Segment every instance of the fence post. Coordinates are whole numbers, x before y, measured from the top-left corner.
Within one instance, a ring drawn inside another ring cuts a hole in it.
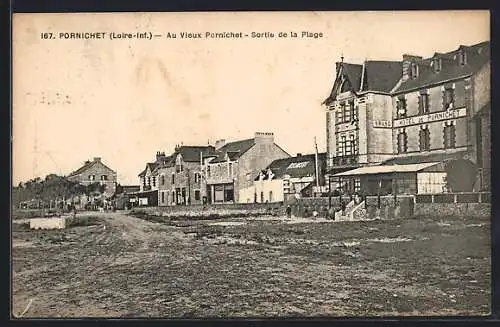
[[[454,193],[453,198],[454,203],[457,203],[457,194],[455,194]]]
[[[434,203],[434,194],[431,194],[431,203]]]
[[[478,194],[478,202],[481,203],[482,203],[482,194],[480,191]]]

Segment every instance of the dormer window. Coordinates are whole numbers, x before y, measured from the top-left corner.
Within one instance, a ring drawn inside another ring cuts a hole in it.
[[[440,71],[442,68],[442,62],[441,58],[435,58],[433,61],[433,66],[434,70],[436,73]]]
[[[411,66],[411,77],[412,79],[416,79],[418,76],[419,69],[418,64],[414,63],[412,63]]]
[[[463,48],[462,51],[461,49],[458,55],[459,64],[460,66],[464,66],[467,62],[467,59],[466,52]]]

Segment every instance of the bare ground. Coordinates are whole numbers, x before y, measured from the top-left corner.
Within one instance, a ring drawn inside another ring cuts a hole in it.
[[[96,218],[87,226],[79,226],[59,231],[32,231],[17,227],[13,230],[13,315],[22,312],[31,300],[31,304],[24,317],[252,317],[439,315],[485,315],[490,313],[490,251],[490,221],[485,219],[427,218],[389,221],[354,222],[306,222],[292,224],[277,220],[233,219],[229,224],[219,221],[179,221],[153,222],[117,213],[107,213]]]

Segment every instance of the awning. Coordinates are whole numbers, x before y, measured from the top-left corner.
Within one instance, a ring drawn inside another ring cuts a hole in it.
[[[344,172],[333,175],[334,177],[349,176],[366,175],[375,174],[394,173],[398,173],[417,172],[424,169],[441,163],[439,162],[427,162],[429,163],[424,163],[401,165],[385,165],[367,166]]]

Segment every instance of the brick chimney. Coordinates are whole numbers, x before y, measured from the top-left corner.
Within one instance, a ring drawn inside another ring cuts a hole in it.
[[[215,142],[215,150],[219,150],[221,148],[226,144],[226,140],[224,139],[220,139]]]
[[[404,82],[409,79],[411,78],[411,64],[417,62],[421,61],[424,57],[407,54],[403,54],[402,73],[402,82]]]
[[[93,161],[96,162],[101,162],[101,157],[94,157]]]
[[[165,157],[165,152],[163,152],[157,151],[156,155],[156,159],[157,161],[160,160],[160,159]]]
[[[270,132],[256,132],[254,137],[255,143],[274,143],[274,133]]]
[[[301,157],[302,155],[302,153],[298,153],[297,152],[296,157]]]

